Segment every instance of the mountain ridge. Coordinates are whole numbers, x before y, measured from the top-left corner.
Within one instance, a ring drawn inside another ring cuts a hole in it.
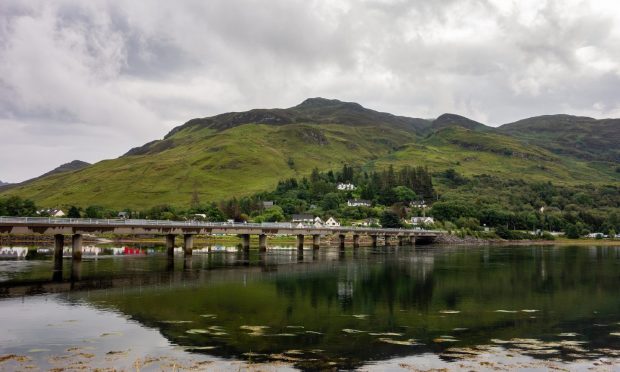
[[[592,161],[576,155],[560,153],[553,145],[564,137],[534,145],[520,133],[510,134],[456,114],[444,114],[433,120],[402,117],[365,108],[357,103],[319,98],[310,98],[288,109],[258,109],[191,120],[173,129],[163,138],[132,149],[119,158],[102,161],[75,171],[42,176],[31,182],[0,191],[0,197],[11,194],[31,198],[44,205],[58,205],[71,203],[83,206],[98,204],[120,208],[144,207],[159,204],[186,205],[195,194],[208,202],[272,189],[280,179],[308,176],[313,169],[326,170],[341,168],[343,164],[352,164],[367,169],[411,165],[427,165],[436,173],[452,168],[465,175],[493,174],[506,178],[567,184],[596,182],[617,184],[620,180],[620,173],[613,171],[613,162]]]

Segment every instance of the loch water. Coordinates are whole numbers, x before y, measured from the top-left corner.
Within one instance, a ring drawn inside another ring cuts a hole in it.
[[[488,370],[527,368],[549,368],[618,370],[620,361],[620,247],[548,246],[489,246],[479,247],[419,246],[346,249],[327,247],[299,251],[292,247],[273,247],[264,253],[252,250],[248,254],[233,247],[216,247],[209,253],[197,253],[187,258],[177,254],[171,261],[158,246],[143,255],[83,257],[81,264],[65,259],[60,269],[50,257],[32,255],[26,260],[0,260],[0,370],[97,367],[133,370],[191,369],[198,370],[246,370],[259,366],[261,370],[301,369],[422,370],[433,368]]]

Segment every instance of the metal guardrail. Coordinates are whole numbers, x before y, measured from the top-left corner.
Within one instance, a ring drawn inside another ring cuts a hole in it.
[[[371,231],[384,232],[409,232],[442,233],[438,230],[413,229],[393,228],[379,228],[363,227],[341,226],[337,227],[327,226],[316,227],[311,225],[302,227],[298,227],[289,222],[283,223],[250,223],[228,222],[207,222],[190,220],[186,221],[155,220],[139,219],[108,219],[74,218],[38,217],[12,217],[0,216],[0,224],[43,225],[62,225],[66,226],[75,225],[84,225],[125,226],[141,226],[188,227],[235,228],[275,228],[299,230],[301,231],[310,229],[321,230]]]

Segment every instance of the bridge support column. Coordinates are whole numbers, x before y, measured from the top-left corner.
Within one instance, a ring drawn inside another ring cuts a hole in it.
[[[340,249],[344,249],[345,247],[345,240],[346,236],[343,234],[339,234],[339,245]]]
[[[415,246],[416,244],[416,240],[415,235],[411,235],[409,238],[410,242],[410,245]]]
[[[406,238],[408,237],[401,235],[399,237],[398,235],[399,244],[397,245],[401,246],[405,246],[407,243]]]
[[[319,249],[320,245],[320,239],[321,239],[320,235],[313,235],[313,249]]]
[[[359,248],[359,240],[360,236],[358,235],[353,235],[353,247],[355,248]]]
[[[390,246],[390,237],[389,235],[385,235],[384,238],[384,245],[386,246]]]
[[[297,249],[299,250],[303,250],[304,242],[304,235],[302,234],[298,234],[297,237]]]
[[[185,257],[186,256],[190,256],[192,255],[193,245],[194,235],[192,234],[184,234],[184,247],[183,245]]]
[[[74,234],[72,237],[72,254],[73,260],[80,261],[82,258],[82,248],[83,238],[81,234]]]
[[[242,247],[244,251],[249,251],[250,247],[250,235],[248,234],[243,234],[241,235],[242,241]]]
[[[378,236],[376,235],[370,235],[372,243],[372,247],[375,248],[376,248],[378,244],[377,245]]]
[[[55,246],[54,247],[54,260],[62,262],[63,255],[64,241],[64,235],[60,234],[55,234],[54,237]]]
[[[167,234],[166,237],[166,249],[167,255],[168,257],[172,257],[174,254],[175,237],[177,237],[173,234]]]
[[[267,235],[265,234],[260,234],[259,237],[259,251],[261,252],[265,252],[267,248]]]

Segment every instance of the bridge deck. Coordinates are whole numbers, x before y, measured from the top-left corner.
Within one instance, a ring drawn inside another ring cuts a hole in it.
[[[89,219],[26,217],[0,217],[0,233],[11,234],[84,234],[110,233],[123,234],[222,234],[258,235],[267,234],[294,235],[329,235],[333,234],[374,235],[434,237],[442,233],[436,230],[353,227],[344,226],[334,227],[325,226],[319,227],[310,226],[306,227],[298,227],[290,223],[242,223],[152,220],[140,219]]]

